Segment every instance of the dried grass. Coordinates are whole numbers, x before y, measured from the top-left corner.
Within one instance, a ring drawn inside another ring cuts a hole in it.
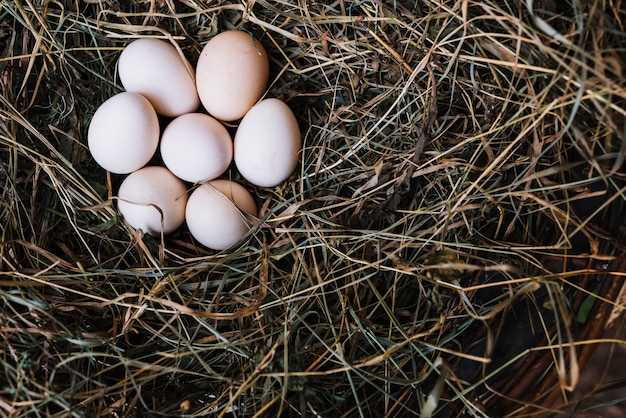
[[[624,249],[626,113],[624,5],[621,0],[586,2],[526,1],[389,2],[201,1],[28,1],[0,2],[0,206],[0,414],[4,416],[340,416],[344,417],[537,415],[553,413],[576,402],[569,393],[587,359],[626,306]],[[164,240],[138,236],[120,221],[112,204],[121,176],[108,175],[95,165],[86,148],[86,129],[97,105],[121,90],[115,63],[123,47],[137,37],[157,36],[173,42],[192,62],[215,32],[238,27],[256,34],[271,55],[271,83],[267,94],[287,101],[304,129],[301,163],[291,179],[273,189],[253,188],[263,214],[239,247],[218,254],[197,246],[184,228]]]

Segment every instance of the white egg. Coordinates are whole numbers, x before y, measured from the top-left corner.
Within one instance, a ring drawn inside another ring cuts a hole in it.
[[[118,69],[120,80],[126,91],[142,94],[151,102],[158,114],[170,117],[174,117],[197,110],[200,103],[195,84],[195,71],[187,59],[180,55],[176,48],[170,43],[155,38],[141,38],[130,43],[121,53],[118,63]]]
[[[139,94],[127,92],[122,92],[108,99],[97,109],[93,116],[88,129],[88,147],[94,159],[101,167],[115,174],[126,174],[134,171],[144,166],[153,156],[158,146],[160,130],[157,114],[148,100]]]
[[[300,131],[295,116],[288,106],[280,100],[275,98],[270,98],[261,101],[252,107],[243,118],[236,131],[234,142],[234,161],[240,173],[252,184],[263,187],[272,187],[287,179],[295,169],[298,159],[298,154],[301,148]]]
[[[220,122],[208,115],[197,113],[189,113],[174,119],[165,129],[162,135],[160,149],[163,162],[169,170],[181,179],[192,183],[211,180],[223,174],[232,161],[233,151],[232,140],[227,130]]]
[[[240,184],[227,180],[217,180],[199,186],[191,195],[187,203],[186,214],[187,225],[193,237],[201,244],[211,249],[218,250],[223,250],[232,246],[241,240],[250,229],[250,225],[242,211],[253,211],[252,215],[256,215],[256,205],[250,193]],[[233,201],[241,205],[241,208],[236,205]]]
[[[155,236],[172,232],[183,224],[185,217],[185,210],[188,198],[187,190],[184,183],[164,167],[156,166],[149,166],[136,171],[127,176],[120,186],[118,193],[118,209],[126,222],[135,229],[140,229],[145,233]]]

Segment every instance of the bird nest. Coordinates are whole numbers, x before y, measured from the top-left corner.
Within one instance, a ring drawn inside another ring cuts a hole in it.
[[[4,416],[327,416],[355,417],[540,415],[578,407],[573,393],[586,360],[599,344],[620,340],[607,332],[622,323],[621,310],[625,307],[624,276],[626,113],[624,5],[622,1],[332,1],[71,1],[6,1],[0,4],[0,240],[0,410]],[[97,106],[122,89],[115,69],[122,48],[139,37],[156,37],[174,44],[194,63],[207,40],[225,29],[247,30],[261,41],[271,59],[268,95],[284,100],[295,113],[303,135],[297,171],[281,185],[269,189],[248,185],[233,169],[226,175],[249,186],[262,210],[245,240],[223,252],[210,251],[196,243],[185,226],[166,238],[145,236],[127,226],[115,211],[115,195],[122,178],[97,168],[86,147],[86,130]]]

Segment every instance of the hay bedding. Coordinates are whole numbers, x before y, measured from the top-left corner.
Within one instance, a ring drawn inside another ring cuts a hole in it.
[[[590,2],[418,1],[205,2],[3,1],[0,7],[0,110],[0,270],[0,410],[3,416],[385,416],[532,415],[577,406],[568,389],[576,384],[579,369],[611,326],[622,326],[619,307],[624,305],[624,59],[624,6],[621,1]],[[215,254],[196,245],[185,228],[162,240],[141,236],[125,227],[114,211],[114,197],[121,178],[98,169],[86,149],[86,130],[97,105],[121,90],[114,66],[123,46],[137,37],[158,36],[175,43],[193,63],[208,38],[231,27],[250,31],[262,41],[272,59],[269,95],[285,100],[297,115],[304,135],[300,166],[290,179],[274,189],[252,188],[263,213],[244,243],[228,251]]]

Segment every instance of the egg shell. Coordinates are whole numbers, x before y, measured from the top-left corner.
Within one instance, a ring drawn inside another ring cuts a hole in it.
[[[225,127],[217,120],[208,115],[199,113],[189,113],[178,117],[169,123],[163,132],[160,147],[161,155],[164,163],[169,170],[178,177],[189,182],[198,182],[211,180],[223,174],[232,161],[233,153],[233,144],[230,135]]]
[[[255,200],[249,191],[242,185],[233,181],[225,179],[217,179],[210,182],[211,186],[212,186],[231,200],[237,207],[237,208],[246,213],[253,216],[257,216],[257,208]]]
[[[172,44],[162,40],[151,38],[141,38],[130,43],[121,53],[118,63],[119,78],[126,91],[142,94],[151,102],[157,113],[164,116],[173,117],[196,111],[200,104],[195,84],[195,76],[193,66],[178,51]]]
[[[144,97],[136,93],[122,92],[110,98],[100,105],[93,116],[88,129],[88,147],[94,159],[101,167],[115,174],[126,174],[134,171],[144,166],[153,156],[158,146],[160,131],[158,116],[149,101]]]
[[[270,98],[262,101],[252,107],[241,121],[236,132],[234,142],[234,160],[237,168],[243,177],[252,184],[263,187],[273,187],[288,178],[294,170],[298,161],[298,154],[301,148],[300,130],[294,115],[288,106],[280,100],[275,98]]]
[[[266,52],[261,43],[246,32],[232,30],[223,32],[213,37],[204,47],[197,62],[196,71],[196,81],[197,89],[201,102],[210,115],[222,121],[232,121],[240,119],[263,95],[268,81],[269,73],[269,62]]]
[[[134,172],[127,176],[120,186],[118,193],[118,209],[126,222],[135,229],[140,229],[145,233],[155,236],[160,235],[161,231],[165,234],[171,233],[182,225],[185,219],[185,210],[188,198],[187,190],[185,184],[164,167],[156,166],[148,166]]]
[[[215,250],[223,250],[232,246],[241,240],[250,229],[249,223],[240,209],[233,202],[229,197],[234,197],[235,201],[241,202],[243,207],[250,206],[250,201],[255,202],[249,192],[239,184],[225,180],[228,184],[223,181],[216,181],[203,184],[194,190],[188,200],[186,211],[186,220],[189,230],[194,238],[201,244],[208,248]],[[254,212],[256,212],[256,204],[254,204]],[[225,194],[220,190],[226,190]]]

